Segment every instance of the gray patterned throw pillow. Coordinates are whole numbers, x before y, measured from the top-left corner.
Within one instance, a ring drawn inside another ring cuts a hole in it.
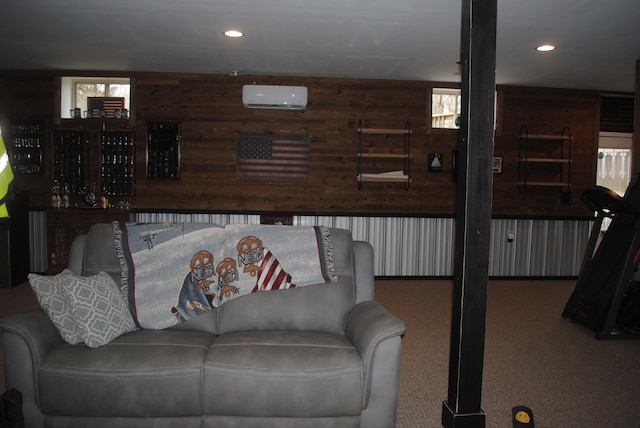
[[[73,316],[70,305],[62,286],[76,278],[70,270],[67,269],[57,275],[45,276],[32,273],[28,275],[29,282],[40,304],[60,333],[61,337],[67,342],[71,344],[81,343],[83,340]]]
[[[80,333],[86,345],[92,348],[96,348],[106,344],[123,334],[133,331],[136,327],[127,305],[121,296],[119,288],[110,275],[104,272],[91,277],[75,277],[76,280],[66,282],[63,286],[71,307],[71,311]]]

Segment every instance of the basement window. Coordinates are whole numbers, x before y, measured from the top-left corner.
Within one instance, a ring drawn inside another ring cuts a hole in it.
[[[597,169],[596,184],[607,188],[623,196],[630,181],[631,176],[632,138],[632,133],[600,132],[598,153],[597,160]]]
[[[449,129],[458,129],[459,127],[456,120],[460,115],[461,111],[461,90],[453,88],[433,88],[431,99],[431,124],[432,128]]]
[[[114,99],[122,99],[122,109],[130,110],[130,78],[97,77],[61,77],[61,118],[74,118],[74,109],[79,108],[82,118],[90,116],[87,112],[90,110],[91,99],[99,98]]]
[[[596,185],[602,186],[611,190],[621,196],[625,193],[631,178],[632,140],[633,133],[605,132],[600,132],[599,137],[599,144],[597,156],[597,164]],[[604,218],[601,228],[605,232],[610,224],[611,218]]]

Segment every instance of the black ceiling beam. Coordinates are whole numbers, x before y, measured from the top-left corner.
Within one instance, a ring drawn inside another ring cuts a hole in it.
[[[448,392],[447,400],[443,404],[442,423],[445,428],[483,428],[485,424],[485,415],[481,408],[482,376],[484,357],[485,327],[490,244],[494,123],[497,0],[462,0],[461,51],[461,115],[458,145],[458,177],[457,182],[454,281]]]

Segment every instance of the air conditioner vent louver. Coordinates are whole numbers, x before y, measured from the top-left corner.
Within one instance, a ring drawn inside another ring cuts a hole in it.
[[[243,85],[242,101],[245,108],[266,109],[293,110],[305,110],[307,103],[307,88],[302,86],[288,86],[266,85]]]

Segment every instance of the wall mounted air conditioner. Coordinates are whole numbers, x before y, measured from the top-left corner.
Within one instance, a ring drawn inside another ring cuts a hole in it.
[[[243,104],[246,108],[267,109],[296,110],[305,110],[307,103],[307,88],[302,86],[288,86],[266,85],[243,85],[242,100]]]

